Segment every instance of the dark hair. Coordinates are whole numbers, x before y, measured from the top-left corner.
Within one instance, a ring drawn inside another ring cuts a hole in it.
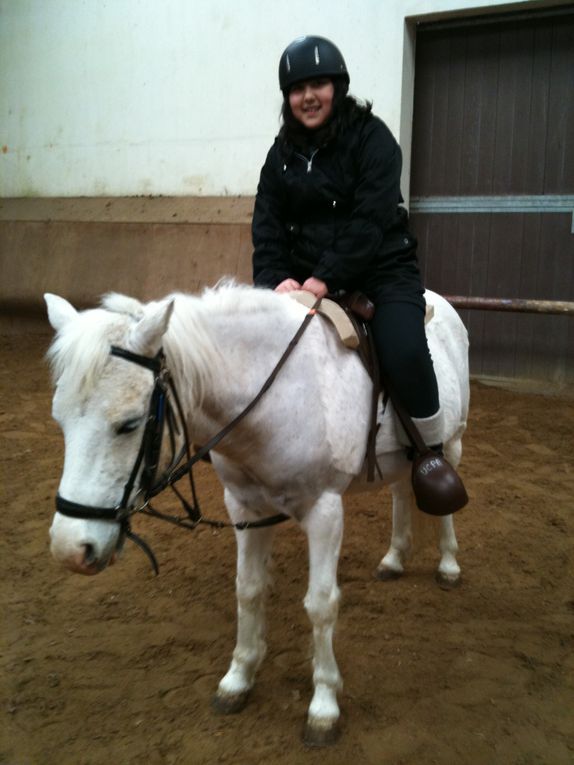
[[[279,134],[279,140],[285,156],[289,156],[295,148],[306,150],[326,145],[336,138],[357,120],[364,118],[372,112],[372,102],[361,104],[352,96],[348,95],[348,84],[344,78],[340,77],[331,78],[334,87],[333,106],[332,115],[326,124],[315,130],[310,130],[304,127],[293,115],[289,101],[289,92],[285,93],[281,111],[282,125]]]

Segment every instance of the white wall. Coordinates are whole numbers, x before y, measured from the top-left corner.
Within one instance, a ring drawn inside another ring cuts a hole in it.
[[[375,112],[385,119],[408,153],[410,148],[410,103],[402,97],[412,100],[412,49],[405,45],[405,18],[434,13],[498,8],[503,4],[482,0],[207,0],[0,0],[0,196],[213,195],[254,193],[264,156],[278,129],[281,98],[276,78],[279,54],[295,36],[317,33],[335,40],[344,53],[351,76],[351,92],[374,101]],[[504,3],[504,8],[539,4],[535,1]]]

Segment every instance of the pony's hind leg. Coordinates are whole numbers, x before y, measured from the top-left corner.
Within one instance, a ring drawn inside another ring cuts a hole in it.
[[[377,577],[384,581],[399,578],[404,572],[404,566],[412,554],[413,539],[412,528],[413,513],[418,512],[415,503],[409,476],[391,485],[392,499],[392,533],[390,546],[386,554],[381,560],[377,569]]]
[[[236,586],[237,602],[237,640],[229,670],[220,682],[212,704],[218,712],[225,714],[237,713],[245,707],[250,691],[254,684],[256,672],[266,653],[265,630],[265,596],[269,578],[268,569],[274,532],[274,528],[261,528],[250,530],[236,531],[238,553]]]
[[[439,546],[441,557],[436,575],[436,579],[442,589],[451,589],[459,585],[461,580],[461,571],[456,558],[458,547],[452,515],[440,517],[440,535]],[[445,444],[444,449],[445,456],[456,470],[460,461],[462,452],[461,438],[457,438]]]
[[[442,589],[448,590],[457,587],[461,581],[461,570],[456,558],[458,548],[452,515],[449,515],[440,517],[440,535],[439,548],[441,553],[441,557],[438,569],[436,573],[436,580]]]
[[[309,708],[304,740],[307,745],[316,746],[332,743],[338,738],[338,721],[340,713],[337,701],[337,692],[343,685],[333,650],[332,639],[338,613],[339,591],[337,584],[337,568],[343,529],[343,507],[340,495],[325,492],[300,524],[308,536],[309,554],[309,584],[304,604],[313,628],[314,651],[313,660],[313,672],[314,694]]]
[[[456,557],[458,546],[454,529],[453,516],[449,515],[438,518],[424,514],[417,509],[409,475],[391,486],[393,503],[392,516],[392,534],[390,548],[377,567],[377,577],[385,581],[399,578],[404,572],[405,563],[410,559],[413,551],[413,535],[417,550],[436,540],[436,529],[438,524],[440,560],[436,574],[436,579],[442,589],[452,589],[460,583],[460,569]],[[454,467],[459,463],[461,450],[459,441],[445,445],[445,455]]]

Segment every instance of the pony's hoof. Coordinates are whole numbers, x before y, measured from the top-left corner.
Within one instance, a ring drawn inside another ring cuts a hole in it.
[[[240,713],[247,705],[250,691],[245,691],[237,694],[216,694],[212,700],[212,707],[217,714],[226,715]]]
[[[447,574],[437,571],[435,575],[435,579],[441,589],[447,591],[453,590],[459,587],[462,580],[460,574]]]
[[[341,733],[341,728],[338,720],[331,724],[323,725],[313,724],[307,721],[303,735],[303,742],[306,747],[322,747],[334,745],[339,740]]]
[[[376,578],[381,581],[394,581],[400,579],[404,573],[402,571],[398,571],[385,567],[379,567],[376,572]]]

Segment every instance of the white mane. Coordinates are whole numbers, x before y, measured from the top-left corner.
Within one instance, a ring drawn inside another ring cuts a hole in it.
[[[213,375],[217,369],[222,367],[223,362],[217,343],[210,329],[210,321],[217,317],[229,317],[230,322],[237,321],[238,315],[259,312],[279,311],[284,304],[277,294],[269,290],[259,290],[246,285],[238,285],[232,280],[224,280],[212,288],[206,288],[200,297],[182,293],[171,293],[164,300],[174,300],[174,311],[164,339],[164,346],[169,363],[175,376],[185,381],[185,385],[179,386],[184,397],[186,393],[194,398],[183,402],[186,408],[200,406],[205,392],[212,383]]]
[[[244,313],[278,311],[284,303],[284,299],[272,290],[255,288],[244,284],[238,284],[232,279],[223,279],[213,288],[206,288],[201,297],[201,302],[207,311],[234,314],[238,312]]]
[[[124,314],[136,320],[142,319],[144,312],[144,305],[137,299],[119,293],[111,292],[103,296],[101,302],[102,307],[113,313]]]
[[[47,354],[55,382],[60,381],[75,388],[79,395],[86,394],[92,387],[94,382],[101,374],[110,354],[110,346],[115,343],[120,343],[124,339],[133,320],[129,316],[111,312],[101,309],[94,309],[78,313],[77,318],[67,323],[58,333]]]
[[[176,379],[185,380],[185,385],[178,386],[187,400],[182,401],[185,408],[199,406],[221,360],[220,352],[210,330],[210,317],[228,315],[233,319],[240,313],[269,312],[280,310],[284,303],[278,295],[270,290],[261,290],[227,280],[210,289],[206,289],[200,297],[182,293],[172,293],[160,302],[174,300],[174,309],[163,344],[170,368]],[[157,301],[145,305],[133,298],[116,293],[109,293],[102,298],[102,307],[81,312],[60,330],[48,352],[54,378],[72,385],[79,395],[88,395],[94,383],[101,374],[110,354],[110,346],[114,344],[129,348],[128,342],[130,330],[145,314],[147,306],[157,305]]]

